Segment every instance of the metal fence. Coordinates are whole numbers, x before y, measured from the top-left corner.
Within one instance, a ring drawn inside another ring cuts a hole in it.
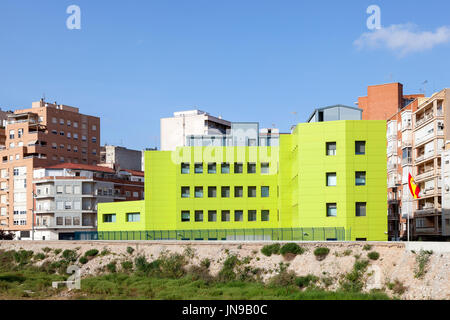
[[[226,229],[218,230],[214,229],[200,230],[161,230],[139,231],[111,231],[75,232],[75,240],[211,240],[247,241],[264,240],[269,240],[276,241],[280,240],[287,241],[347,241],[351,240],[351,229],[347,230],[341,227],[332,228],[294,228],[272,229]]]

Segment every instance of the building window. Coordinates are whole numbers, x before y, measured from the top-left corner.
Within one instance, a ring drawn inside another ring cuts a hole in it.
[[[189,174],[190,172],[190,167],[189,163],[181,163],[181,174]]]
[[[366,216],[366,202],[357,202],[356,205],[356,216],[360,217],[361,216]]]
[[[257,211],[255,210],[249,210],[248,213],[248,221],[250,222],[257,221]]]
[[[203,198],[203,187],[195,187],[195,197],[198,198]]]
[[[269,221],[269,210],[262,210],[261,213],[261,221]]]
[[[216,163],[209,163],[208,166],[208,174],[216,174]]]
[[[356,141],[355,144],[355,154],[358,155],[365,155],[365,146],[366,142],[364,141]]]
[[[234,189],[234,197],[241,198],[243,197],[243,187],[241,186],[235,186]]]
[[[60,119],[60,125],[64,125],[64,119]]]
[[[115,223],[116,221],[116,214],[104,214],[103,217],[103,222],[106,223]]]
[[[196,163],[195,166],[195,174],[202,174],[203,172],[203,163]]]
[[[78,122],[74,122],[74,127],[77,128],[78,128]]]
[[[67,138],[70,139],[71,139],[71,132],[67,132]]]
[[[235,174],[239,174],[243,173],[243,164],[241,163],[235,163],[234,166],[234,172]]]
[[[57,130],[52,130],[52,133],[56,135],[57,135]]]
[[[75,133],[73,135],[74,140],[78,140],[78,135],[79,134]]]
[[[92,125],[92,130],[95,131],[96,131],[97,128],[96,125]]]
[[[366,185],[366,172],[356,172],[355,175],[355,182],[356,186],[362,186]]]
[[[221,194],[222,198],[229,198],[230,196],[230,187],[228,186],[222,186],[221,189]]]
[[[208,222],[216,222],[217,220],[217,211],[213,210],[209,210],[211,211],[208,211]]]
[[[97,141],[96,137],[92,137],[92,143],[96,143]]]
[[[269,197],[269,186],[262,186],[261,189],[261,196],[262,198]]]
[[[261,174],[269,174],[270,166],[269,168],[269,163],[261,163]]]
[[[247,172],[248,174],[252,174],[256,173],[256,163],[247,163]]]
[[[181,197],[184,198],[189,198],[190,196],[190,187],[188,186],[183,186],[185,187],[181,187]]]
[[[230,220],[230,211],[228,210],[223,210],[221,213],[221,221],[224,222],[229,222]]]
[[[243,221],[243,211],[241,210],[235,210],[235,217],[234,221],[236,222],[240,222]]]
[[[56,123],[55,124],[57,123],[57,119],[54,117],[52,117],[52,123]]]
[[[337,179],[336,178],[336,173],[326,173],[326,186],[336,186]]]
[[[127,213],[127,220],[125,221],[130,222],[139,222],[140,220],[140,213]]]
[[[60,131],[60,135],[62,136],[66,135],[64,133],[64,131]]]
[[[64,225],[63,224],[63,217],[56,217],[56,224],[60,226]]]
[[[337,204],[335,203],[328,203],[326,204],[327,212],[327,217],[336,217],[337,215]]]
[[[327,142],[326,145],[326,155],[329,156],[335,156],[336,154],[336,142]]]
[[[70,128],[71,124],[71,120],[67,120],[67,126],[69,126]]]
[[[181,214],[181,221],[184,222],[189,222],[190,220],[190,212],[188,211],[182,211]]]
[[[10,130],[9,133],[9,139],[14,139],[15,130],[14,132],[14,130]]]
[[[208,197],[211,198],[215,198],[217,196],[216,193],[216,189],[218,189],[214,186],[209,186],[208,189]]]
[[[249,186],[248,189],[248,197],[251,198],[256,197],[256,186]]]
[[[23,129],[18,129],[18,138],[21,138],[23,134]]]
[[[195,211],[195,222],[203,222],[203,211],[199,210],[197,211]]]
[[[230,172],[230,164],[228,163],[222,163],[221,166],[221,173],[224,174],[229,174]]]

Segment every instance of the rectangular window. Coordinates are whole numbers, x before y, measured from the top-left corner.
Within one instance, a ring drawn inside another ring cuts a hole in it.
[[[327,142],[326,145],[326,155],[329,156],[335,156],[336,154],[336,142]]]
[[[362,186],[366,185],[366,172],[355,172],[355,182],[356,186]]]
[[[251,198],[256,197],[256,187],[254,186],[249,186],[248,189],[248,197]]]
[[[216,163],[209,163],[208,166],[208,174],[216,174]]]
[[[115,223],[116,221],[116,214],[104,214],[103,217],[103,222],[106,223]]]
[[[256,173],[256,163],[247,163],[247,172],[248,174],[252,174]]]
[[[327,212],[327,217],[336,217],[337,215],[337,204],[335,203],[328,203],[326,204]]]
[[[214,186],[209,186],[208,189],[208,196],[209,198],[213,198],[217,197],[217,190],[215,189],[218,189]]]
[[[230,164],[228,163],[222,163],[221,166],[221,173],[224,174],[229,174],[230,172]]]
[[[127,213],[127,222],[139,222],[140,220],[140,213]]]
[[[203,172],[203,163],[196,163],[195,166],[195,173],[198,174],[202,174]]]
[[[326,186],[336,186],[337,179],[336,178],[336,173],[326,173]]]
[[[195,187],[195,197],[198,198],[203,198],[203,187]]]
[[[234,221],[236,222],[240,222],[243,221],[243,211],[241,210],[235,210],[235,217]]]
[[[209,210],[211,211],[208,211],[208,221],[211,222],[216,222],[217,220],[217,211],[213,210]]]
[[[222,198],[229,198],[230,196],[230,187],[228,186],[222,186],[221,189],[221,194]]]
[[[190,212],[188,211],[182,211],[181,214],[181,221],[184,222],[189,222],[190,220]]]
[[[269,221],[269,210],[261,210],[261,221]]]
[[[63,217],[56,217],[56,224],[61,226],[62,224],[63,226]]]
[[[269,197],[269,186],[262,186],[261,189],[261,196],[262,198]]]
[[[203,222],[203,211],[199,210],[197,211],[195,211],[195,222]]]
[[[190,172],[190,167],[189,163],[181,163],[181,174],[189,174]]]
[[[234,197],[238,198],[242,198],[243,196],[243,187],[241,186],[235,186],[234,189]]]
[[[183,186],[185,187],[181,187],[181,197],[184,198],[189,198],[190,196],[190,187],[188,186]]]
[[[366,216],[366,202],[357,202],[356,205],[356,216]]]
[[[261,163],[261,174],[269,174],[269,168],[270,170],[269,164],[270,163]]]
[[[234,163],[234,172],[235,174],[239,174],[243,173],[243,164],[241,163]]]
[[[230,220],[230,211],[228,210],[222,210],[221,215],[221,221],[224,222],[229,222]]]
[[[257,214],[256,210],[248,210],[248,221],[250,222],[257,221]]]
[[[365,146],[366,142],[364,141],[355,141],[355,154],[358,155],[364,155],[365,153]]]

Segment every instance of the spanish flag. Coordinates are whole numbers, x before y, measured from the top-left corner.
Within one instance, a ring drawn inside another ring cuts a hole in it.
[[[409,187],[410,191],[414,198],[415,199],[420,199],[419,195],[420,191],[420,189],[419,185],[416,184],[413,178],[409,172],[408,182],[409,180]]]

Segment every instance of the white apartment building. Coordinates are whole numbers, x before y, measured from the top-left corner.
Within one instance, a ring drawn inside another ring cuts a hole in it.
[[[174,112],[173,117],[165,118],[160,118],[161,151],[173,151],[179,146],[185,146],[187,137],[195,135],[201,136],[206,135],[225,135],[227,131],[231,128],[231,122],[221,119],[221,117],[215,117],[206,112],[199,110],[190,110],[186,111]]]

